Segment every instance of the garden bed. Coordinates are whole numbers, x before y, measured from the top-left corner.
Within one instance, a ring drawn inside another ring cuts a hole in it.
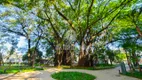
[[[58,72],[60,73],[55,73],[51,75],[52,77],[53,78],[59,80],[94,80],[96,77],[92,75],[86,73],[76,72]]]

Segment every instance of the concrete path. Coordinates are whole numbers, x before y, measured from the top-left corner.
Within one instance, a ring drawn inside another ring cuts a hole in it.
[[[129,77],[121,75],[120,76],[118,72],[119,68],[112,69],[102,70],[89,70],[73,69],[62,69],[64,70],[53,68],[49,68],[51,69],[48,69],[44,71],[38,71],[32,72],[20,73],[13,75],[12,75],[8,77],[5,77],[9,75],[0,75],[0,80],[53,80],[55,79],[51,78],[51,74],[56,73],[54,72],[65,71],[75,71],[82,72],[94,75],[98,78],[94,80],[140,80],[140,79]]]
[[[98,78],[94,80],[142,80],[140,79],[134,78],[126,76],[120,75],[119,76],[119,71],[118,70],[120,69],[116,68],[115,69],[101,70],[94,71],[90,70],[76,70],[78,69],[74,70],[62,70],[65,71],[76,71],[83,72],[94,75]]]

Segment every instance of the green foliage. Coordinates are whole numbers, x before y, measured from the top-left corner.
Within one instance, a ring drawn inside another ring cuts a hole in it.
[[[23,55],[22,58],[23,61],[28,60],[28,54],[27,53]]]
[[[117,61],[120,62],[121,62],[127,59],[126,56],[126,54],[124,53],[118,53],[116,56]]]
[[[79,69],[92,70],[100,70],[111,69],[116,67],[116,65],[103,64],[97,64],[96,66],[92,67],[85,67],[73,66],[75,67],[67,66],[63,65],[65,66],[60,66],[64,69]]]
[[[142,73],[140,72],[128,72],[124,75],[133,77],[137,78],[142,79],[142,75],[141,77]]]
[[[50,48],[47,48],[46,53],[47,58],[48,57],[53,55],[53,51],[52,47],[48,47]]]
[[[21,72],[27,72],[39,70],[43,70],[43,68],[34,68],[26,66],[10,66],[12,67],[6,66],[0,66],[0,74],[6,74],[11,73],[15,73],[20,71]],[[3,71],[6,70],[5,72]]]
[[[125,42],[126,38],[137,37],[138,33],[135,29],[136,26],[141,26],[142,19],[142,15],[141,14],[142,10],[141,6],[137,6],[138,3],[141,3],[141,1],[135,0],[55,0],[1,0],[0,3],[5,7],[9,9],[10,9],[1,14],[1,16],[4,20],[0,22],[6,22],[4,23],[8,25],[3,26],[4,29],[19,36],[23,36],[31,40],[31,43],[27,43],[29,44],[39,41],[39,37],[43,38],[42,39],[39,43],[41,42],[43,46],[47,48],[46,52],[46,56],[51,56],[55,53],[61,52],[62,54],[62,51],[58,51],[54,48],[58,45],[59,45],[63,46],[65,44],[69,45],[72,44],[76,44],[80,46],[80,47],[84,46],[88,46],[91,44],[90,48],[91,47],[96,46],[93,48],[97,50],[95,50],[95,55],[99,57],[98,58],[102,59],[106,58],[105,54],[103,54],[105,50],[104,49],[107,44],[117,41],[119,41],[119,43],[122,43],[122,47],[126,49],[126,50],[130,52],[134,52],[139,50],[140,52],[141,47],[137,48],[138,44]],[[28,55],[33,56],[33,54],[37,53],[36,59],[37,63],[42,57],[42,53],[38,50],[34,51],[36,49],[32,47],[30,55],[28,52],[23,56],[23,60],[28,60]],[[121,59],[122,59],[123,56],[119,55],[115,55],[115,53],[114,52],[110,50],[106,50],[106,54],[111,61],[114,61],[116,56]],[[75,51],[73,52],[79,54],[79,58],[82,51],[80,50]],[[8,17],[10,16],[15,19],[8,19],[8,20],[3,17]],[[87,53],[87,49],[83,51]],[[21,9],[16,11],[17,7],[19,9]],[[123,44],[123,39],[125,43]],[[13,9],[9,8],[13,7]]]
[[[109,59],[113,61],[114,61],[115,53],[113,51],[109,50],[107,50],[106,53],[107,54]]]
[[[52,76],[54,79],[63,80],[94,80],[96,77],[92,75],[86,73],[76,72],[60,72],[52,74]]]
[[[39,58],[40,60],[43,55],[43,53],[37,49],[35,51],[35,47],[34,47],[29,50],[33,53],[29,55],[36,54],[36,61],[39,62]],[[28,60],[29,56],[28,57],[29,53],[28,51],[27,53],[23,55],[22,59],[23,61]]]
[[[138,43],[136,39],[129,39],[125,40],[122,44],[122,47],[127,51],[132,54],[136,53],[136,51],[141,51],[142,45],[140,43],[139,45],[139,41]]]

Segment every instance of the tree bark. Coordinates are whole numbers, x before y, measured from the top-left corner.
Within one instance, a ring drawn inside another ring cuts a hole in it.
[[[31,57],[32,53],[30,49],[31,49],[31,43],[30,45],[31,41],[28,37],[28,62],[29,66],[33,66],[32,65]]]
[[[97,65],[98,63],[98,55],[96,53],[95,60],[95,61],[93,65]]]
[[[70,50],[63,50],[62,65],[71,65],[71,55]]]
[[[82,42],[80,46],[80,50],[79,57],[78,66],[85,66],[85,56],[86,58],[85,54],[84,47],[85,49],[84,42]]]
[[[61,51],[59,49],[58,53],[58,57],[57,55],[58,59],[57,57],[58,67],[60,67],[62,63],[62,59],[63,55]]]
[[[90,65],[92,68],[94,64],[93,63],[94,59],[93,61],[93,55],[91,55],[90,60]]]
[[[58,56],[56,52],[55,53],[54,62],[54,66],[58,66],[58,60],[57,62],[58,59],[57,58]]]
[[[0,59],[0,65],[1,67],[2,62]]]
[[[87,43],[87,49],[85,46],[84,42],[82,42],[80,49],[79,59],[78,66],[83,66],[88,67],[93,65],[93,56],[91,56],[92,52],[91,54],[91,46],[92,44],[91,43]]]
[[[142,37],[142,32],[138,26],[136,26],[136,29],[139,35]]]

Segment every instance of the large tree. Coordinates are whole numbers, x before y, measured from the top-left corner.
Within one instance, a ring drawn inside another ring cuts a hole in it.
[[[38,19],[38,20],[42,21],[42,26],[39,26],[38,28],[40,35],[37,33],[34,34],[39,37],[38,40],[41,39],[48,42],[47,46],[50,45],[54,51],[55,55],[55,63],[56,67],[57,65],[59,66],[63,64],[67,64],[71,62],[71,55],[75,52],[71,50],[67,50],[63,49],[64,45],[68,45],[69,46],[77,44],[77,46],[78,44],[80,49],[79,56],[78,66],[92,66],[93,59],[93,55],[97,55],[94,57],[99,58],[96,56],[101,54],[93,54],[92,50],[89,48],[99,49],[100,47],[103,48],[107,48],[103,46],[105,46],[110,43],[116,41],[120,39],[124,39],[123,36],[119,36],[119,29],[123,30],[122,26],[127,26],[125,25],[119,25],[122,23],[119,23],[122,17],[121,13],[125,12],[126,9],[130,7],[138,1],[136,0],[117,0],[119,1],[113,0],[88,0],[90,1],[82,0],[53,0],[52,1],[46,0],[39,1],[35,0],[29,0],[25,1],[19,0],[12,0],[14,1],[9,0],[5,1],[6,0],[2,0],[0,3],[12,5],[22,10],[24,12],[22,13],[27,13],[31,15],[35,15],[33,17]],[[140,36],[141,34],[140,27],[135,26],[137,27],[136,28],[139,33]],[[23,25],[23,21],[18,23],[22,23],[23,27],[25,27],[21,29],[25,29],[26,26]],[[26,35],[26,37],[29,41],[29,35]],[[127,30],[130,27],[126,27]],[[17,34],[17,31],[13,32]],[[30,44],[29,46],[29,51],[30,49]]]

